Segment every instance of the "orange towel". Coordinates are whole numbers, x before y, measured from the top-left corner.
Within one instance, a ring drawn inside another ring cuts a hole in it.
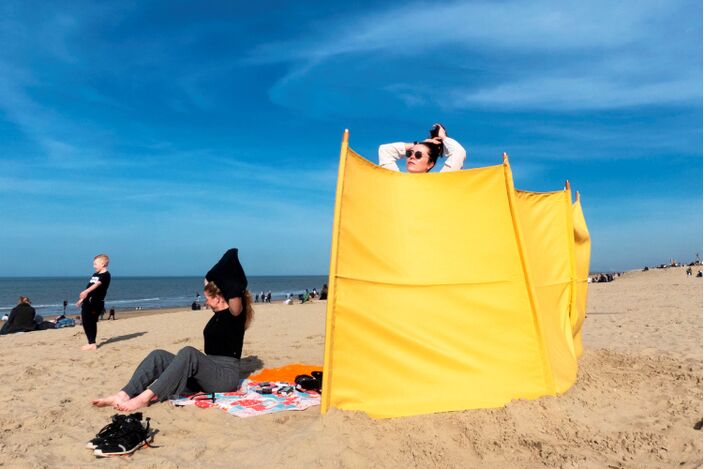
[[[322,371],[323,367],[318,365],[290,364],[279,368],[269,368],[263,369],[257,374],[249,376],[248,379],[259,382],[272,381],[294,382],[296,376],[303,374],[307,374],[310,375],[312,371]]]

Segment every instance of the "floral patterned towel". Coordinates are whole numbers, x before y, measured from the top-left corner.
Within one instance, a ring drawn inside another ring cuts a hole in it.
[[[278,381],[265,383],[248,380],[243,380],[237,392],[214,393],[208,394],[200,393],[169,400],[175,406],[182,406],[193,405],[203,408],[217,407],[231,414],[242,418],[289,410],[303,410],[315,405],[320,405],[320,395],[312,391],[298,391],[292,383]],[[261,392],[262,388],[269,388],[273,390],[269,395]],[[291,392],[287,394],[283,392],[287,387],[291,388]]]

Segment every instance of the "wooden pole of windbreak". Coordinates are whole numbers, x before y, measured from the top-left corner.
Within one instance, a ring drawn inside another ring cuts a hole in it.
[[[574,326],[577,320],[577,288],[576,259],[574,233],[573,212],[572,203],[571,186],[569,180],[565,180],[565,202],[566,232],[570,270],[570,293],[569,318],[573,336],[574,336]],[[574,351],[574,343],[572,343],[572,349],[576,356],[576,351]]]
[[[336,284],[340,219],[345,170],[349,146],[349,129],[344,129],[340,152],[340,156],[333,223],[328,288],[328,295],[326,311],[326,327],[323,380],[321,392],[321,414],[325,414],[330,406],[331,384],[333,369],[332,358],[334,321],[334,313],[336,298]]]
[[[503,156],[503,162],[505,186],[508,204],[511,215],[511,219],[519,257],[524,279],[524,283],[532,314],[532,321],[535,332],[539,340],[541,351],[540,353],[544,380],[546,386],[553,395],[556,391],[556,387],[550,364],[547,358],[547,351],[546,344],[540,323],[537,306],[533,281],[529,273],[526,255],[527,252],[519,222],[516,204],[516,191],[509,162],[508,154],[504,151]]]

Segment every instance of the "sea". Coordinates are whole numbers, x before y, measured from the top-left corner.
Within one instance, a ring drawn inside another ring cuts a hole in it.
[[[113,276],[106,299],[106,309],[114,308],[123,312],[144,309],[189,307],[199,293],[202,304],[203,276],[185,277],[125,277]],[[54,315],[62,313],[64,300],[68,301],[67,314],[80,314],[80,308],[75,306],[79,293],[86,287],[89,277],[56,277],[44,278],[35,277],[31,278],[0,278],[0,316],[6,314],[17,305],[20,294],[29,297],[37,313],[41,315]],[[307,289],[320,291],[323,285],[328,283],[328,276],[248,276],[248,288],[253,297],[261,292],[272,292],[272,301],[283,300],[290,292],[296,297]]]

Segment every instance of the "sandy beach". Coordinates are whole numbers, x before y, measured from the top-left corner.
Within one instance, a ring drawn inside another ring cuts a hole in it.
[[[148,468],[207,467],[389,467],[613,467],[702,467],[702,432],[692,428],[702,417],[702,280],[686,276],[683,268],[627,273],[612,283],[590,284],[587,320],[584,327],[584,351],[576,384],[564,395],[529,401],[516,401],[503,408],[428,415],[376,421],[363,414],[337,411],[321,416],[318,408],[240,419],[215,409],[175,408],[164,402],[143,410],[158,431],[153,448],[143,448],[130,457],[97,459],[83,445],[116,413],[112,408],[92,409],[90,399],[118,390],[124,385],[140,360],[152,349],[160,348],[175,352],[187,344],[202,349],[202,330],[211,312],[188,310],[118,316],[119,320],[99,322],[97,352],[80,352],[85,337],[80,327],[0,337],[3,358],[0,365],[0,467],[121,467],[129,463]],[[254,323],[246,336],[242,362],[244,370],[251,371],[294,363],[323,364],[325,302],[299,305],[257,304]]]

